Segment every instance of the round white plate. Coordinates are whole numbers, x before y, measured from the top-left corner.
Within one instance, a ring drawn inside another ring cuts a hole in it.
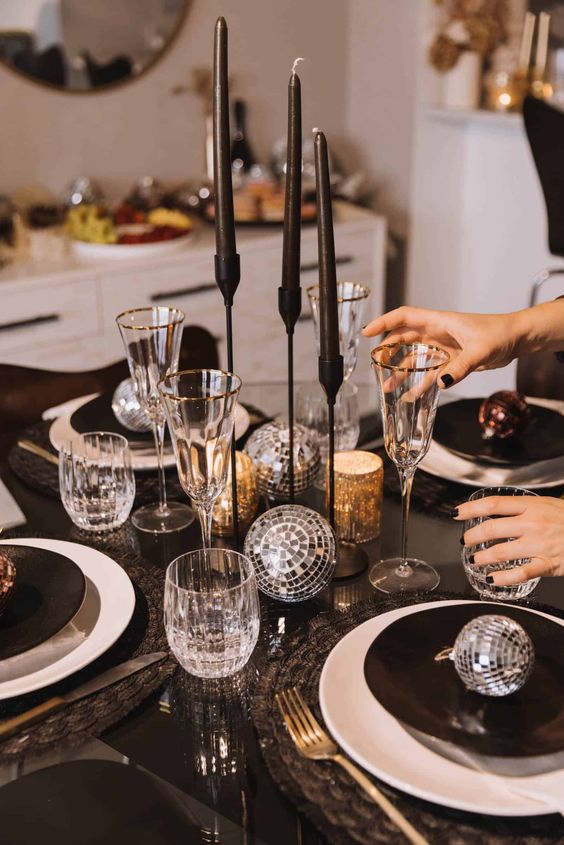
[[[193,236],[193,232],[192,231],[171,240],[152,243],[130,244],[101,244],[75,240],[72,241],[72,252],[77,259],[86,261],[135,259],[142,260],[173,254],[184,249]]]
[[[45,549],[56,552],[69,558],[81,569],[87,580],[93,584],[99,596],[99,613],[90,633],[72,650],[50,664],[33,672],[0,682],[0,700],[24,694],[48,686],[65,678],[91,663],[113,645],[129,624],[135,605],[135,593],[129,577],[122,567],[106,555],[94,549],[73,542],[33,538],[0,540],[0,545],[19,545]]]
[[[97,396],[99,394],[92,394],[82,398],[82,402],[77,399],[71,414],[65,413],[55,419],[49,430],[49,437],[52,445],[59,452],[63,444],[73,440],[77,436],[77,432],[73,429],[70,422],[72,414],[79,407]],[[156,470],[158,467],[156,453],[149,453],[137,454],[133,448],[131,452],[133,470]],[[242,405],[236,404],[234,415],[234,423],[235,439],[239,438],[248,430],[250,423],[248,411]],[[164,468],[174,467],[176,463],[175,454],[170,449],[164,453]]]
[[[489,466],[471,462],[452,453],[432,440],[428,453],[420,462],[419,468],[432,475],[477,488],[488,486],[513,486],[537,489],[556,487],[564,484],[564,457],[531,464],[525,466],[509,468]]]
[[[557,794],[564,792],[564,770],[528,777],[510,778],[472,770],[438,755],[417,741],[379,703],[370,692],[364,676],[364,662],[366,654],[375,637],[390,624],[403,616],[438,606],[470,603],[465,601],[456,600],[445,602],[428,602],[384,613],[365,622],[344,637],[329,654],[320,678],[320,705],[327,728],[335,740],[353,760],[373,775],[394,787],[419,798],[460,810],[491,815],[510,816],[542,815],[550,812],[546,805],[520,793],[513,792],[512,788]],[[548,617],[563,626],[563,620]],[[542,616],[547,614],[520,608]],[[499,610],[499,604],[491,602],[492,606]]]

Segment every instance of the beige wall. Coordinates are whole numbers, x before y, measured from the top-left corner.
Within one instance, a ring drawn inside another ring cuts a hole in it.
[[[336,140],[344,134],[347,2],[319,0],[222,0],[194,0],[182,33],[164,59],[143,78],[113,92],[85,95],[70,95],[49,91],[17,77],[0,66],[0,194],[33,182],[41,182],[57,192],[77,174],[91,175],[114,193],[128,188],[134,179],[146,173],[171,181],[198,176],[203,170],[203,131],[200,102],[192,95],[172,96],[171,88],[188,81],[190,68],[212,63],[213,25],[218,14],[225,14],[230,30],[231,71],[236,75],[236,92],[249,101],[249,133],[258,157],[267,158],[272,142],[286,131],[286,87],[293,58],[303,55],[308,61],[301,68],[304,104],[304,132],[317,124]]]

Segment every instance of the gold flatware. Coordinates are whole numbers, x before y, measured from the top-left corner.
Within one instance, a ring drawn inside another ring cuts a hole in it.
[[[132,675],[156,662],[164,660],[167,656],[167,652],[157,652],[132,659],[102,673],[61,697],[54,697],[31,709],[24,712],[13,718],[0,722],[0,741],[6,739],[31,724],[42,720],[48,716],[54,714],[73,702],[88,696]]]
[[[276,700],[289,733],[299,753],[307,759],[332,761],[344,768],[401,831],[412,845],[430,845],[428,841],[419,833],[401,813],[361,771],[347,758],[340,753],[337,746],[329,735],[322,728],[309,707],[304,701],[298,689],[294,687],[276,695]]]
[[[31,441],[23,439],[25,440],[18,440],[17,443],[18,447],[35,455],[42,458],[58,467],[59,461],[58,456],[55,455],[39,446]]]

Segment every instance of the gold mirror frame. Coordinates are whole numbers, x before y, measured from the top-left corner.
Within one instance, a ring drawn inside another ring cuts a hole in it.
[[[39,87],[67,95],[83,95],[102,94],[123,87],[140,79],[158,64],[175,44],[185,23],[189,12],[193,4],[193,0],[184,0],[184,7],[179,16],[177,23],[168,40],[161,50],[154,57],[140,72],[107,84],[87,89],[77,89],[65,88],[47,81],[28,75],[16,68],[0,57],[0,67],[5,68],[16,77]]]

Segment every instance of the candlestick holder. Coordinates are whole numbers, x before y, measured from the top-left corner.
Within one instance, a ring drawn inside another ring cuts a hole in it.
[[[259,590],[272,598],[288,602],[304,601],[315,595],[327,585],[332,577],[335,566],[335,540],[333,531],[324,518],[317,512],[300,505],[281,505],[266,512],[252,524],[245,541],[245,555],[252,563]]]
[[[275,421],[263,425],[250,436],[245,446],[245,451],[253,461],[257,475],[257,482],[260,493],[274,500],[289,500],[291,495],[290,480],[290,431],[288,423],[284,421]],[[303,426],[294,424],[293,431],[294,490],[296,495],[303,493],[313,485],[319,469],[320,459],[320,450],[315,436]]]
[[[365,303],[371,293],[371,289],[364,285],[357,283],[342,281],[337,283],[337,299],[339,342],[340,352],[343,356],[344,365],[343,380],[348,381],[356,367]],[[321,338],[320,291],[319,285],[308,286],[306,291],[310,304],[313,320],[318,355],[320,354]]]

